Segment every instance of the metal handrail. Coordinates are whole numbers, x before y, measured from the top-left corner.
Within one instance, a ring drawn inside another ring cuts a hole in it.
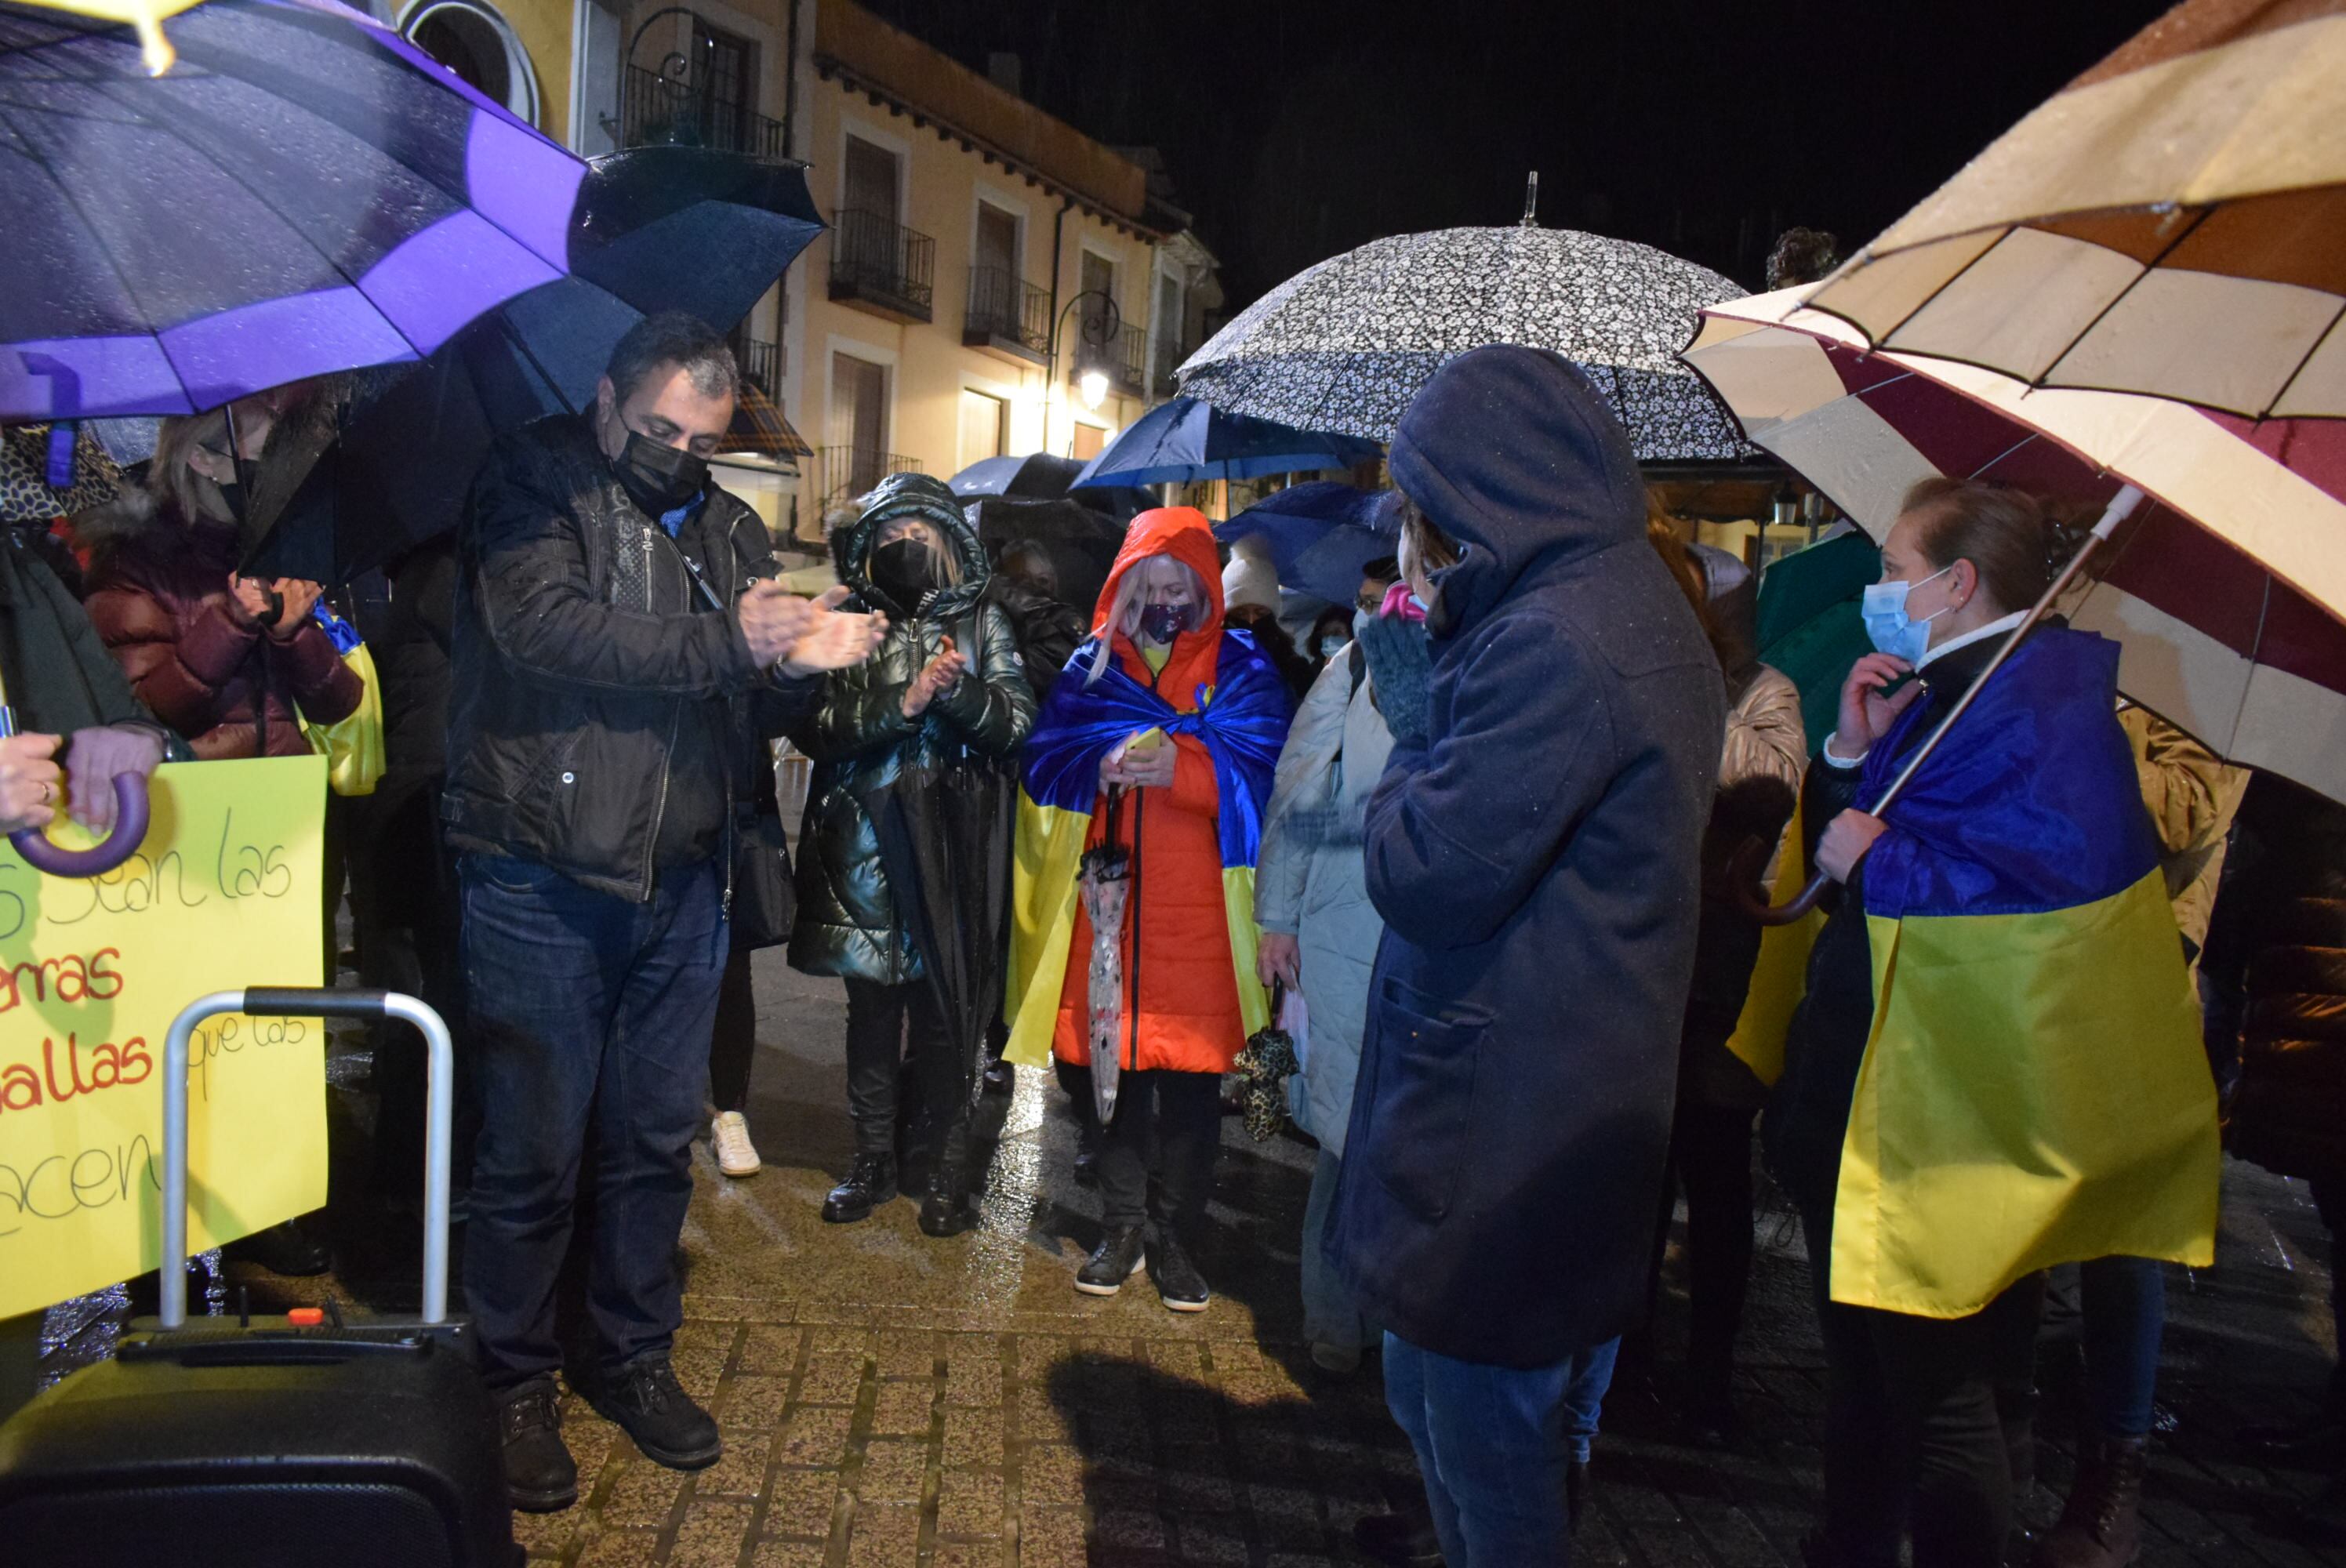
[[[974,265],[969,269],[965,335],[1013,341],[1037,353],[1048,352],[1050,339],[1048,291],[1004,268]]]
[[[935,239],[881,214],[862,209],[848,209],[836,214],[831,239],[831,277],[834,288],[844,285],[905,306],[924,316],[933,309]]]
[[[783,124],[750,110],[738,101],[715,96],[642,67],[628,66],[623,79],[619,138],[625,147],[668,144],[701,147],[777,161],[786,156]]]
[[[906,455],[852,446],[834,446],[817,449],[811,459],[820,504],[826,507],[845,499],[865,494],[892,473],[923,472],[921,461]]]

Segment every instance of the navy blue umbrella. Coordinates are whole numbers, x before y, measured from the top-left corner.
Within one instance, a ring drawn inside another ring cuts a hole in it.
[[[0,1],[0,422],[189,412],[301,378],[429,355],[482,312],[564,275],[582,163],[362,14],[322,0],[209,0],[171,23],[179,64],[150,77],[130,26]]]
[[[1352,603],[1368,564],[1395,553],[1395,539],[1375,528],[1372,518],[1385,492],[1369,492],[1338,482],[1312,482],[1289,487],[1213,528],[1217,540],[1229,545],[1249,535],[1260,535],[1268,546],[1280,585],[1339,606]]]
[[[1075,460],[1040,452],[1027,454],[1008,454],[978,460],[954,475],[949,483],[955,494],[965,502],[984,497],[999,496],[1036,500],[1057,499],[1066,496],[1071,482],[1084,466]]]
[[[578,194],[567,245],[572,272],[493,311],[418,367],[372,374],[375,382],[353,398],[339,424],[287,451],[265,454],[246,522],[250,571],[336,584],[456,524],[472,478],[495,435],[550,414],[584,411],[619,338],[647,313],[682,310],[723,331],[741,319],[821,229],[801,165],[765,163],[740,154],[660,145],[597,158]]]
[[[1220,412],[1194,398],[1183,397],[1162,404],[1134,422],[1076,475],[1070,488],[1112,485],[1132,486],[1346,468],[1378,458],[1382,451],[1375,443],[1348,436],[1312,433],[1270,421]]]

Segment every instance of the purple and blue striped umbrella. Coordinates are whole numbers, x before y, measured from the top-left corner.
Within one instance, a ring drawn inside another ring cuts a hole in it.
[[[310,376],[425,357],[483,312],[568,273],[569,224],[585,165],[371,20],[331,0],[208,0],[172,22],[178,65],[150,78],[131,27],[0,1],[0,422],[189,412]]]

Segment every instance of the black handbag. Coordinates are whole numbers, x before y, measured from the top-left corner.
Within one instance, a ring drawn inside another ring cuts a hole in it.
[[[780,815],[742,802],[736,807],[732,864],[731,943],[736,950],[753,950],[778,945],[790,939],[795,913],[795,894],[783,822]]]

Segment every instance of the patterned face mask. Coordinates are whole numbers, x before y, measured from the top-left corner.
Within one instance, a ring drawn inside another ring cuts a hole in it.
[[[1142,607],[1138,628],[1145,640],[1159,646],[1168,645],[1188,627],[1190,611],[1188,606],[1170,604],[1151,604]]]

